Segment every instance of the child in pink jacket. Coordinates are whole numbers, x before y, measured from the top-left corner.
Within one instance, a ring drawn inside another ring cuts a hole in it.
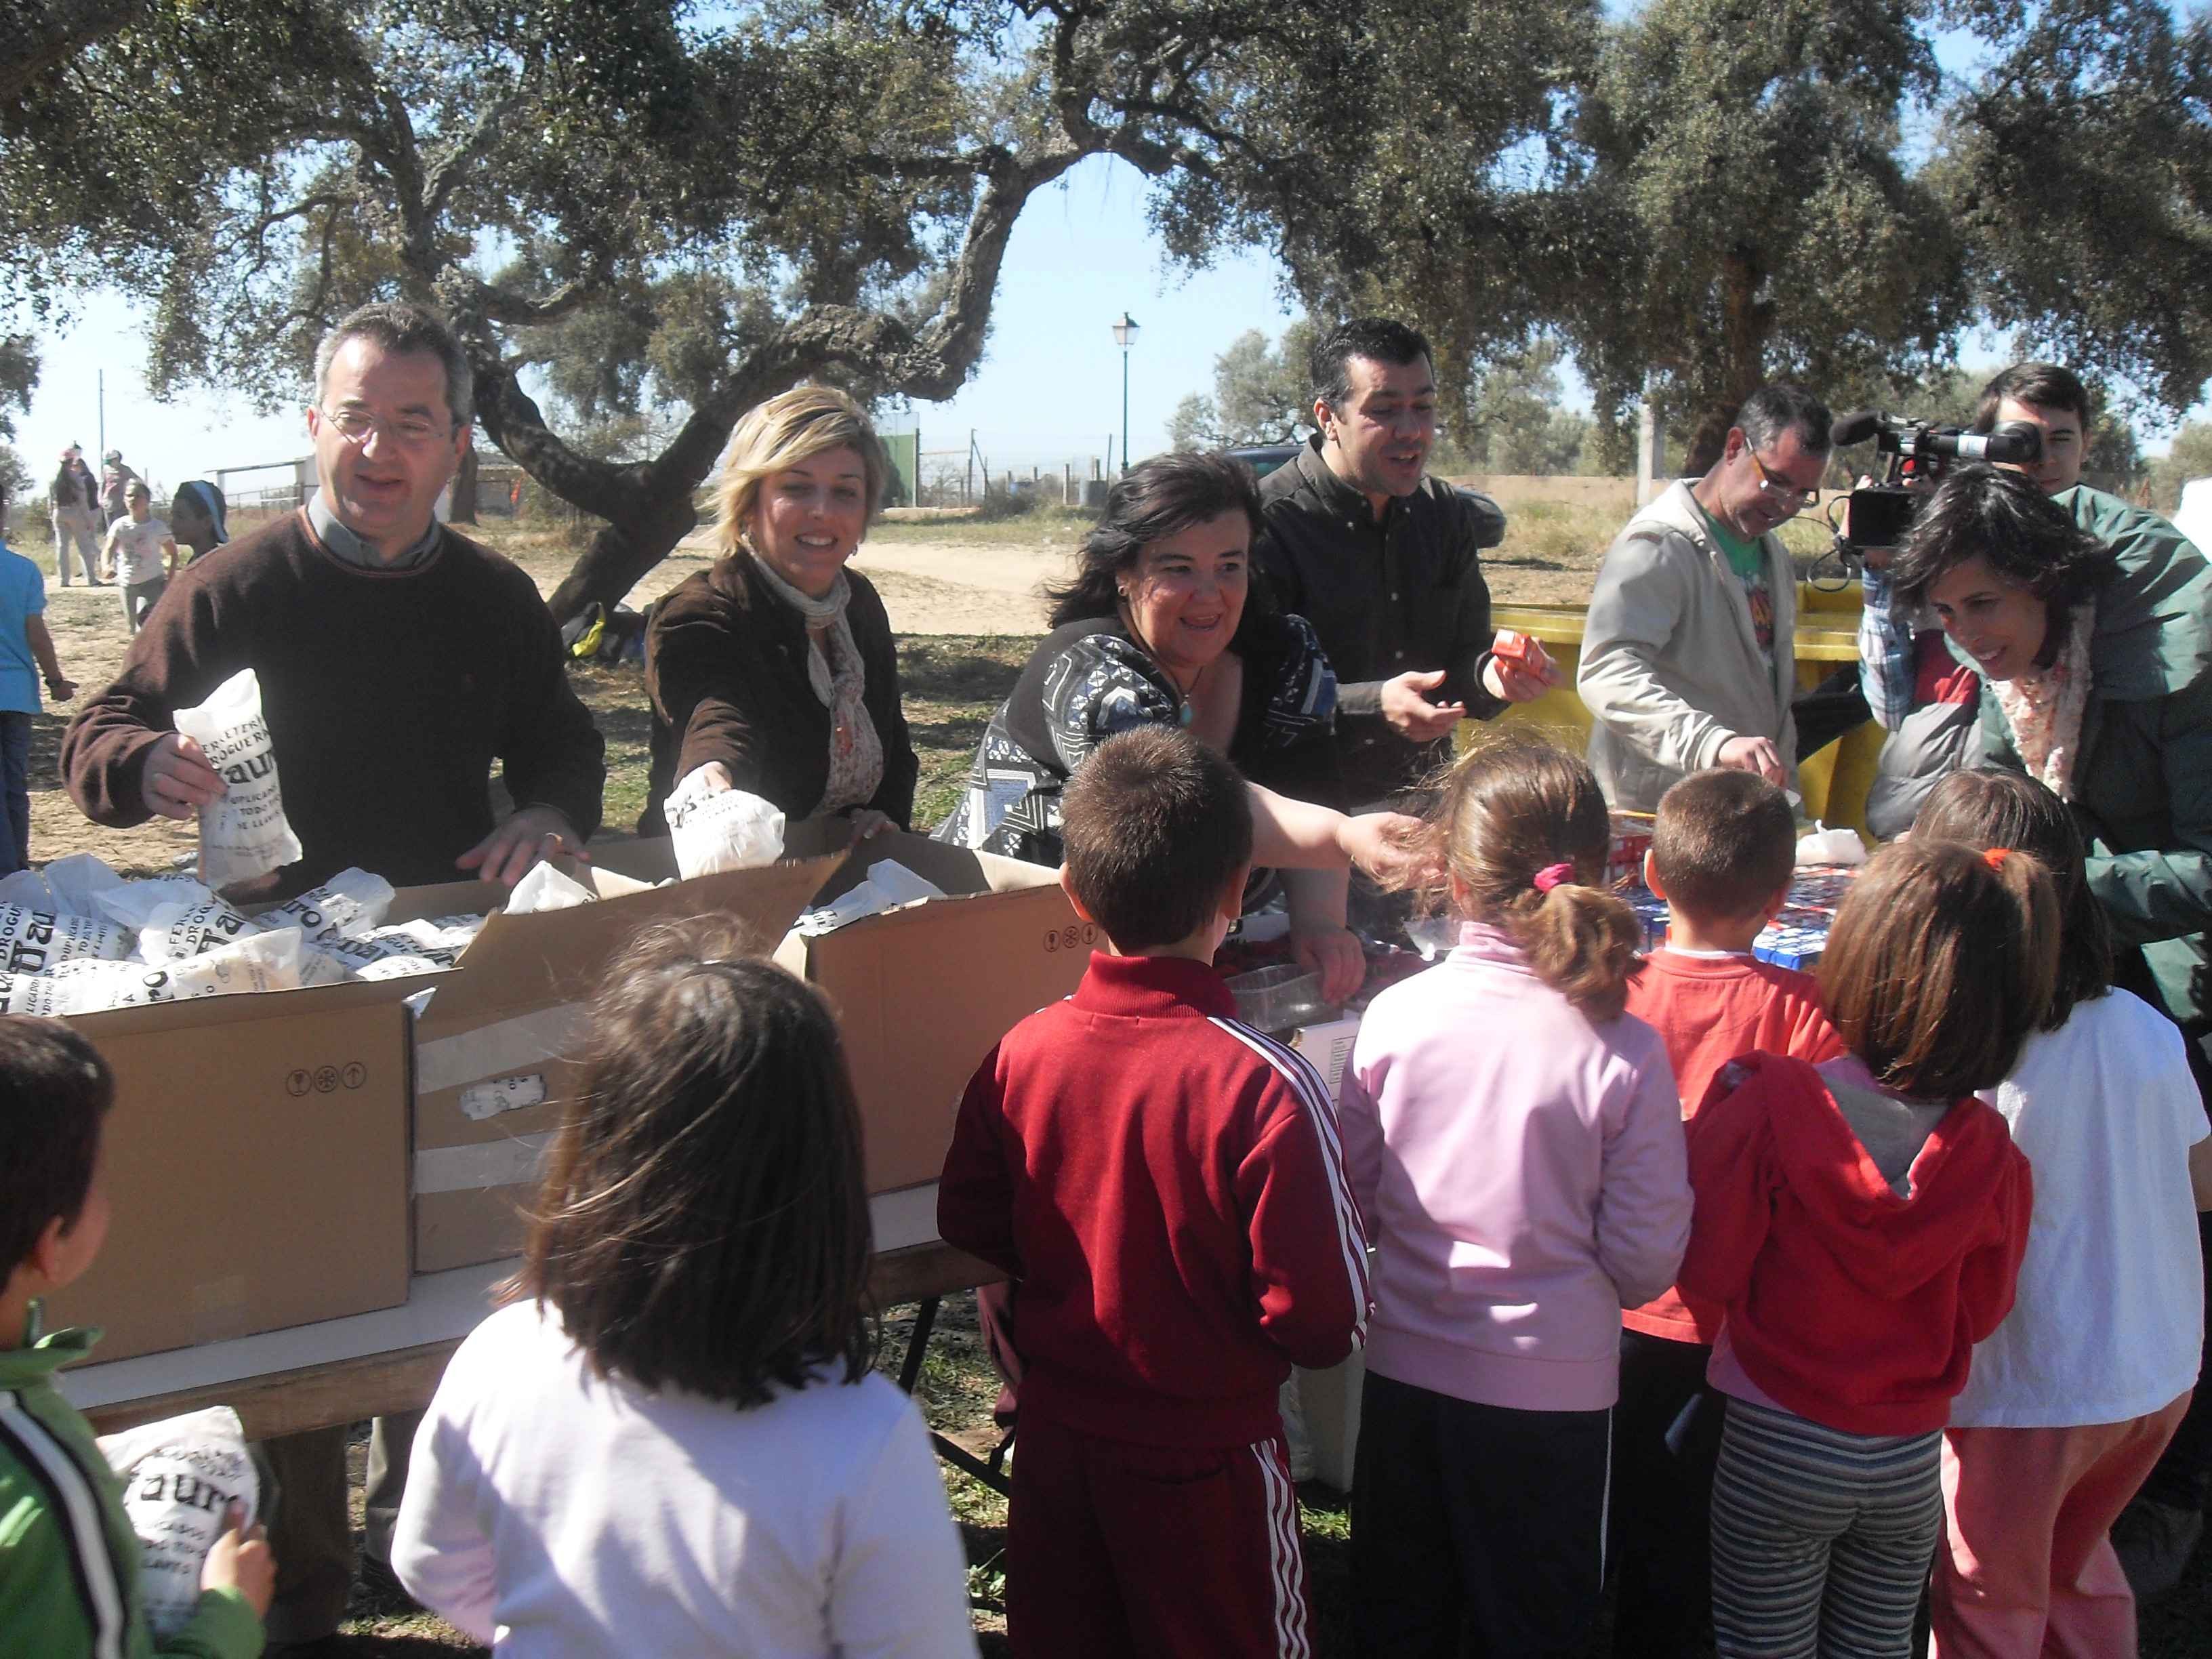
[[[1454,1656],[1472,1626],[1477,1651],[1521,1656],[1578,1655],[1587,1650],[1599,1595],[1620,1315],[1671,1285],[1688,1237],[1692,1210],[1680,1106],[1663,1042],[1622,1008],[1642,930],[1626,903],[1599,888],[1611,836],[1607,805],[1584,762],[1544,741],[1509,736],[1474,750],[1454,769],[1431,819],[1439,877],[1462,922],[1460,946],[1438,967],[1382,993],[1365,1016],[1342,1086],[1342,1138],[1353,1189],[1379,1252],[1352,1499],[1352,1628],[1358,1653]]]

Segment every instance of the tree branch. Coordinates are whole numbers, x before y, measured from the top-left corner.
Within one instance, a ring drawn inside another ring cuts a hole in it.
[[[20,7],[10,28],[10,52],[0,64],[0,102],[11,104],[32,93],[51,72],[98,40],[144,18],[152,9],[147,0],[73,0],[56,15],[44,6]]]

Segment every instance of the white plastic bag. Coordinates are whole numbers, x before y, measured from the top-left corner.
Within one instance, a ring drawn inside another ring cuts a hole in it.
[[[82,915],[28,910],[15,905],[0,905],[0,971],[33,975],[50,971],[63,963],[84,959],[117,961],[129,955],[130,939],[126,931],[111,922]]]
[[[258,676],[246,668],[223,682],[204,704],[174,711],[175,729],[197,741],[228,787],[225,795],[199,810],[202,879],[219,888],[260,877],[302,858],[302,848],[284,813],[273,746],[264,714]]]
[[[93,854],[78,853],[50,861],[42,872],[60,911],[92,917],[105,915],[96,902],[96,894],[123,884],[123,879],[106,861]]]
[[[140,931],[151,924],[155,912],[167,908],[182,908],[220,901],[211,888],[191,875],[173,874],[129,882],[122,882],[93,894],[94,912],[124,927]]]
[[[80,1013],[218,995],[299,988],[301,983],[301,934],[296,927],[270,933],[255,933],[204,953],[163,963],[81,962],[65,963],[47,979],[63,1006],[15,1008],[16,988],[25,984],[20,976],[9,990],[9,1012]],[[30,988],[21,994],[34,1001],[43,994]]]
[[[266,931],[289,926],[300,927],[311,941],[330,936],[359,938],[376,927],[387,914],[395,895],[392,884],[382,878],[356,867],[340,872],[325,884],[264,912],[255,919],[255,927]]]
[[[829,903],[806,912],[798,921],[795,930],[805,937],[826,933],[864,918],[921,900],[945,897],[942,890],[895,860],[885,859],[870,866],[866,878]]]
[[[141,960],[157,965],[218,949],[256,931],[254,922],[218,897],[188,906],[166,905],[155,908],[139,933],[137,953]]]
[[[58,912],[68,908],[59,903],[44,877],[36,872],[26,869],[15,872],[0,879],[0,902],[33,911]]]
[[[449,971],[455,963],[416,954],[400,954],[387,957],[360,969],[356,976],[362,981],[379,981]]]
[[[218,1407],[132,1428],[100,1439],[100,1450],[125,1484],[123,1508],[142,1546],[139,1575],[140,1599],[157,1644],[175,1635],[191,1619],[199,1601],[201,1572],[212,1547],[222,1534],[233,1504],[242,1507],[242,1526],[252,1525],[260,1504],[258,1474],[248,1453],[240,1419],[232,1408]]]
[[[1814,830],[1798,840],[1794,861],[1798,865],[1858,865],[1865,863],[1868,856],[1864,845],[1857,832],[1847,827],[1827,828],[1816,823]]]
[[[786,815],[763,797],[737,789],[708,790],[703,783],[704,766],[685,775],[666,800],[663,810],[672,831],[672,850],[683,878],[775,864],[783,853]]]
[[[561,872],[548,862],[540,861],[515,884],[505,908],[509,915],[521,915],[565,908],[597,902],[597,896],[586,887]]]

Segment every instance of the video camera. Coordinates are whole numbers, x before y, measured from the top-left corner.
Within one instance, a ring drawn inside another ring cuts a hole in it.
[[[1905,416],[1864,410],[1841,417],[1831,427],[1831,446],[1838,449],[1875,438],[1878,453],[1890,458],[1881,483],[1854,488],[1849,497],[1848,535],[1837,533],[1838,547],[1846,554],[1892,548],[1900,543],[1926,494],[1952,460],[1966,459],[2025,465],[2040,459],[2041,436],[2039,428],[2024,422],[2004,422],[1985,434]]]

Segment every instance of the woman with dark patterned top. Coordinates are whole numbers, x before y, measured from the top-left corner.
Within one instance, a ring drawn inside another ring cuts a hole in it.
[[[1357,939],[1344,927],[1348,856],[1357,848],[1362,864],[1381,816],[1344,817],[1334,738],[1336,677],[1304,618],[1274,612],[1250,584],[1249,550],[1260,521],[1256,483],[1249,468],[1227,456],[1176,453],[1141,463],[1113,485],[1101,520],[1086,536],[1074,581],[1052,593],[1051,628],[988,725],[959,805],[936,838],[1034,863],[1061,861],[1060,804],[1064,786],[1101,740],[1139,725],[1180,724],[1237,765],[1253,787],[1257,860],[1281,868],[1298,958],[1322,973],[1325,995],[1336,1000],[1355,989],[1364,968]]]

